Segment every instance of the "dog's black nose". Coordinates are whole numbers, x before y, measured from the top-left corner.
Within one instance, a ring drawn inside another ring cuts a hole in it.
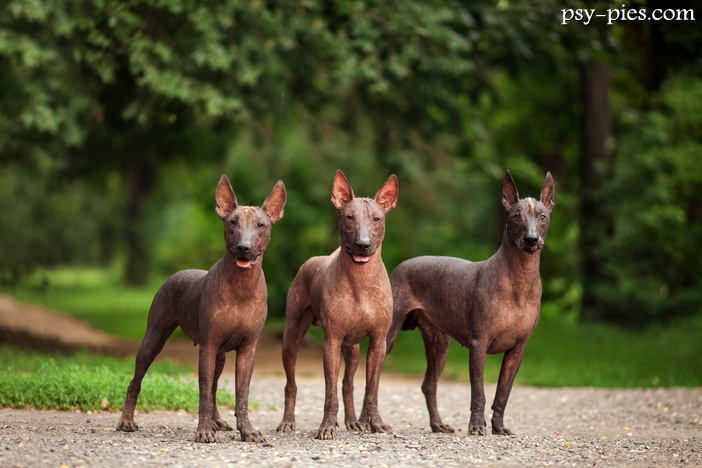
[[[362,239],[361,240],[357,240],[355,243],[356,246],[359,251],[364,252],[368,250],[370,246],[370,240]]]
[[[237,245],[237,249],[242,252],[247,253],[251,250],[251,243],[246,242],[242,242],[238,244]]]
[[[524,238],[525,243],[529,246],[535,246],[538,241],[538,236],[525,235]]]

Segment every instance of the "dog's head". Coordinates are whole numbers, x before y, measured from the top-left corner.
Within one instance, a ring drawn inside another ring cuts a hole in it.
[[[224,229],[225,245],[239,269],[246,270],[251,268],[259,262],[270,241],[270,235],[272,226],[283,217],[286,200],[286,194],[285,187],[282,181],[278,181],[268,196],[260,207],[239,206],[228,178],[224,175],[220,178],[216,191],[216,206],[215,210],[224,222]]]
[[[555,204],[554,197],[554,183],[550,172],[548,172],[541,192],[539,200],[531,198],[520,199],[517,189],[509,171],[507,169],[503,182],[503,194],[502,203],[509,214],[506,226],[506,233],[509,238],[519,250],[532,254],[541,250],[548,232],[551,213]]]
[[[359,197],[354,197],[353,190],[345,176],[341,171],[337,170],[333,181],[331,201],[340,213],[339,229],[341,238],[341,249],[350,256],[356,264],[367,264],[380,246],[384,237],[386,216],[397,205],[398,185],[397,178],[394,174],[390,176],[376,194],[374,199]]]

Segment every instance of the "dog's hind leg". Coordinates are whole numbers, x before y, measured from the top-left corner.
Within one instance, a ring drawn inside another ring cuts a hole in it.
[[[359,363],[360,355],[360,347],[358,344],[354,345],[342,345],[341,350],[345,363],[345,369],[342,387],[342,392],[345,410],[345,425],[348,430],[361,431],[365,431],[367,421],[360,423],[355,414],[353,390],[354,390],[353,379]]]
[[[283,419],[275,430],[284,432],[295,430],[295,419],[294,412],[297,390],[295,379],[295,369],[298,353],[304,337],[315,317],[309,304],[307,295],[290,297],[290,292],[286,309],[286,317],[285,328],[283,336],[282,353],[283,364],[286,376],[284,411]],[[294,280],[291,290],[295,284]]]
[[[419,321],[418,327],[422,335],[425,348],[425,353],[427,361],[427,368],[421,388],[425,398],[430,418],[430,425],[433,432],[449,433],[453,433],[454,429],[450,426],[442,422],[438,409],[437,400],[437,388],[438,380],[444,368],[448,353],[450,342],[450,336],[434,330],[427,329],[426,325]]]
[[[177,320],[169,317],[167,311],[154,300],[149,314],[145,336],[137,353],[135,365],[135,372],[133,378],[129,383],[122,414],[118,422],[117,431],[132,432],[139,430],[134,420],[134,413],[141,388],[142,381],[148,369],[162,349],[165,343],[178,325]]]
[[[232,431],[233,429],[221,416],[218,410],[217,399],[217,394],[218,382],[224,367],[226,359],[226,356],[224,352],[218,352],[216,356],[214,380],[212,389],[213,409],[213,421],[218,431]]]

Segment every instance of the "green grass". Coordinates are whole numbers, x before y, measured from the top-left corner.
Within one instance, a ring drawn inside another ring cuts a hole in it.
[[[103,357],[84,352],[66,356],[50,357],[38,353],[26,352],[7,346],[0,346],[0,407],[29,408],[95,411],[104,410],[120,411],[123,406],[127,386],[133,375],[134,360],[122,360],[112,357]],[[198,412],[198,387],[192,377],[196,369],[166,361],[152,365],[143,381],[137,408],[144,411],[183,409],[192,412]],[[220,405],[235,407],[235,397],[229,390],[219,390],[218,401]]]
[[[600,324],[581,324],[542,319],[527,345],[523,362],[516,379],[517,384],[535,386],[552,386],[642,388],[679,386],[688,387],[702,387],[702,318],[695,318],[664,326],[652,326],[642,331],[636,331]],[[427,369],[422,340],[418,330],[401,332],[395,345],[386,362],[385,369],[408,374],[422,373]],[[469,351],[452,340],[443,376],[465,381],[469,380],[468,361]],[[495,383],[498,378],[502,355],[487,357],[484,380]]]

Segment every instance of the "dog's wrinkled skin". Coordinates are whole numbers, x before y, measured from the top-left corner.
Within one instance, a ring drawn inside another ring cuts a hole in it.
[[[286,307],[286,321],[283,339],[283,360],[286,376],[284,417],[277,431],[293,431],[295,427],[294,409],[297,390],[295,379],[295,365],[301,342],[310,325],[322,326],[324,332],[323,361],[325,380],[325,399],[323,420],[316,435],[316,439],[333,439],[336,434],[338,405],[337,386],[341,351],[346,362],[344,386],[345,421],[347,429],[362,430],[367,427],[374,432],[393,433],[392,429],[383,423],[378,410],[378,384],[386,353],[386,339],[392,317],[392,297],[388,275],[381,257],[381,247],[384,236],[386,215],[396,206],[398,193],[397,178],[393,174],[378,191],[374,199],[354,197],[353,191],[342,171],[336,171],[332,188],[332,202],[339,212],[341,247],[329,256],[310,258],[299,270],[288,292]],[[363,425],[356,418],[353,403],[352,378],[359,361],[359,342],[367,336],[371,337],[368,352]]]
[[[394,302],[393,321],[388,337],[388,350],[390,350],[400,329],[420,328],[426,349],[427,369],[422,386],[430,416],[430,424],[433,432],[455,432],[450,426],[442,423],[438,410],[436,396],[437,382],[445,364],[451,337],[470,350],[469,370],[471,385],[471,416],[469,426],[469,434],[485,435],[485,401],[483,374],[486,354],[504,354],[493,406],[492,434],[511,435],[511,431],[504,426],[503,420],[506,404],[516,375],[522,360],[526,344],[539,319],[542,287],[539,269],[541,251],[547,234],[554,202],[554,188],[552,176],[548,172],[539,200],[528,198],[521,200],[508,170],[504,177],[502,202],[509,214],[501,246],[493,256],[485,261],[475,263],[451,257],[419,257],[402,262],[391,275]]]
[[[225,255],[208,270],[186,270],[176,273],[164,283],[155,296],[150,309],[146,334],[137,354],[134,378],[129,384],[122,416],[116,430],[130,432],[138,430],[133,418],[134,411],[144,375],[172,332],[179,326],[189,338],[199,345],[199,420],[195,441],[207,443],[215,442],[215,431],[231,431],[232,427],[219,414],[216,402],[217,384],[225,363],[225,353],[236,349],[236,399],[235,414],[242,441],[264,442],[263,434],[253,428],[248,418],[248,401],[249,385],[254,365],[256,345],[267,316],[267,287],[261,265],[263,254],[269,243],[272,226],[283,217],[286,194],[283,182],[278,181],[261,207],[239,206],[227,177],[222,175],[216,190],[216,212],[224,221]]]

